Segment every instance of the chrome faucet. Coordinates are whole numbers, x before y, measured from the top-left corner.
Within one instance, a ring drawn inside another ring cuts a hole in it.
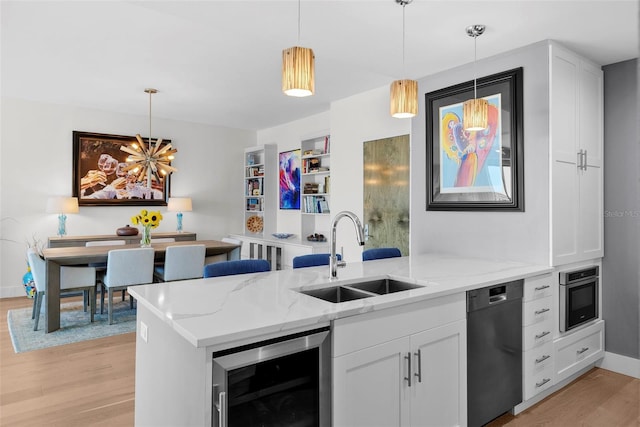
[[[336,254],[336,231],[339,220],[344,217],[349,218],[353,223],[356,230],[358,242],[360,246],[365,246],[365,241],[363,229],[360,221],[356,215],[349,211],[340,211],[334,218],[332,223],[330,239],[331,248],[330,261],[330,279],[333,279],[337,277],[337,267],[343,267],[347,264],[344,260],[338,261]]]

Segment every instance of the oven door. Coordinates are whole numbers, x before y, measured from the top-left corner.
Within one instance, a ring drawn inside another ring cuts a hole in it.
[[[326,328],[266,341],[228,351],[213,353],[212,426],[217,427],[256,426],[319,426],[330,425],[331,410],[330,405],[330,333]]]
[[[560,328],[563,333],[590,321],[598,318],[598,279],[593,278],[566,285],[561,285],[560,300],[561,311],[560,322]]]

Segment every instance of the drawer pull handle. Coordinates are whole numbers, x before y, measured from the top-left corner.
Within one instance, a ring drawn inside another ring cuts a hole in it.
[[[543,355],[541,358],[537,359],[535,359],[535,362],[536,364],[541,363],[546,360],[550,358],[552,356],[548,355]]]
[[[577,351],[578,356],[579,355],[582,354],[590,349],[587,347],[583,347],[583,348]]]
[[[547,312],[551,310],[548,308],[543,308],[545,309],[538,310],[534,312],[535,315],[539,315]]]
[[[537,388],[541,387],[550,381],[550,378],[544,378],[541,382],[537,383],[536,382],[536,386]]]
[[[545,289],[550,288],[550,285],[543,285],[545,286],[536,287],[535,286],[534,291],[540,291]]]
[[[550,334],[550,331],[547,331],[543,332],[541,334],[535,335],[535,339],[540,339]]]
[[[417,368],[418,372],[414,374],[417,378],[418,382],[422,382],[422,378],[421,361],[421,349],[417,349],[419,350],[415,353],[414,353],[417,359]]]

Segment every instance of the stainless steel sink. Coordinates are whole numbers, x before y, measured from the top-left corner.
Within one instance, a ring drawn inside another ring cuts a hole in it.
[[[381,295],[404,291],[423,287],[423,286],[411,283],[386,278],[382,279],[351,284],[350,287],[356,289],[374,293],[374,294]]]
[[[346,283],[344,284],[323,288],[308,290],[300,290],[301,293],[325,300],[333,303],[337,303],[400,292],[423,287],[424,286],[415,284],[387,278],[369,280],[361,282]]]
[[[343,286],[334,286],[332,287],[301,291],[299,292],[330,302],[337,303],[359,299],[374,296],[370,293],[360,291]]]

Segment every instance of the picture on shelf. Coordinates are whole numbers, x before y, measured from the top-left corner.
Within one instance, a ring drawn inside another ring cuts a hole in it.
[[[300,157],[301,149],[293,150],[279,153],[279,202],[280,209],[300,209]]]

